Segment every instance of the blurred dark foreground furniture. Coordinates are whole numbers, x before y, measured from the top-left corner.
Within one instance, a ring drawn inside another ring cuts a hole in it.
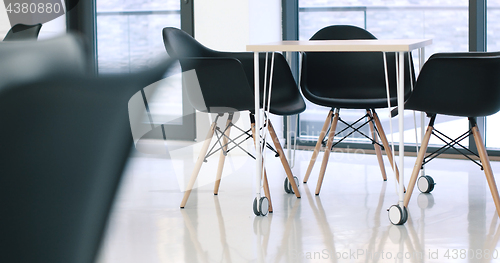
[[[165,62],[152,69],[141,73],[100,77],[88,77],[80,73],[43,76],[31,82],[12,83],[0,89],[0,168],[2,172],[0,180],[0,262],[53,262],[91,263],[95,261],[110,210],[132,143],[128,111],[128,101],[136,92],[161,78],[171,63]]]
[[[48,79],[52,78],[56,78],[62,75],[78,73],[85,73],[86,65],[84,46],[82,39],[75,35],[69,34],[50,39],[33,41],[0,42],[0,88],[11,85],[18,85],[22,83],[30,83],[44,78]]]

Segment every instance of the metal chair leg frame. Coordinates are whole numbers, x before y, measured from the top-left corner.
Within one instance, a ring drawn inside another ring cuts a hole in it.
[[[213,123],[212,123],[199,155],[197,160],[189,182],[186,188],[180,207],[184,208],[186,204],[193,187],[198,175],[204,160],[214,133],[218,118],[217,117]]]
[[[375,143],[374,142],[374,147],[377,157],[381,172],[382,176],[384,181],[387,181],[387,177],[385,169],[384,162],[382,157],[382,153],[380,145],[378,145],[378,141],[377,134],[374,127],[373,115],[371,114],[370,110],[367,110],[367,113],[370,117],[372,119],[369,123],[370,128],[372,135],[372,139]]]
[[[263,185],[264,193],[267,198],[269,202],[269,212],[271,213],[273,212],[273,208],[272,203],[268,182],[266,169],[264,167],[263,178]],[[255,127],[255,122],[253,117],[251,113],[250,117],[251,123],[251,129],[254,141],[254,146],[256,146],[257,140],[256,142],[257,135]],[[261,161],[262,163],[262,167],[264,164],[263,159]]]
[[[227,150],[228,138],[230,134],[231,124],[233,117],[233,113],[230,113],[226,122],[226,126],[227,128],[225,132],[225,135],[222,142],[222,147],[219,159],[219,162],[216,177],[214,188],[214,195],[217,195],[218,193],[219,188],[223,170],[226,154],[227,156]]]
[[[335,142],[332,146],[332,148],[339,144],[353,134],[356,133],[364,137],[369,140],[374,144],[377,144],[382,147],[381,143],[376,142],[369,136],[363,133],[361,130],[365,125],[369,124],[371,120],[368,120],[356,127],[354,126],[356,125],[364,119],[369,118],[370,118],[370,114],[366,114],[353,123],[349,123],[345,122],[342,118],[339,118],[339,122],[340,122],[345,125],[346,125],[346,127],[340,131],[335,133],[335,136],[341,135],[345,130],[351,129],[351,133],[350,131],[347,135],[342,135],[342,138]]]
[[[333,109],[331,110],[330,110],[319,135],[318,140],[315,147],[305,175],[303,181],[304,183],[308,183],[307,182],[316,160],[321,148],[322,142],[323,141],[325,136],[326,136],[326,132],[330,124],[332,117],[333,113]]]
[[[291,169],[287,160],[285,156],[282,148],[272,124],[270,120],[269,121],[269,125],[268,127],[269,133],[276,149],[278,152],[280,160],[285,170],[288,179],[297,198],[301,197],[297,186],[295,183]]]
[[[231,143],[234,144],[232,147],[227,149],[226,152],[229,152],[236,148],[238,148],[249,155],[250,156],[255,159],[255,158],[252,154],[242,147],[240,146],[248,139],[253,137],[249,134],[231,122],[229,127],[227,125],[223,133],[217,126],[215,132],[215,133],[217,137],[217,141],[212,147],[205,157],[205,160],[214,154],[218,151],[223,149],[225,145],[226,146],[229,146]],[[233,139],[225,135],[225,131],[231,127],[235,127],[243,133]],[[222,144],[220,141],[224,139],[228,140],[226,144]],[[247,137],[245,138],[240,138],[244,136],[247,135]],[[220,132],[221,134],[220,136],[216,133]],[[216,147],[217,145],[221,146],[217,149]],[[238,141],[237,140],[241,139],[242,140]]]
[[[330,153],[334,138],[336,128],[339,118],[339,109],[336,109],[334,116],[334,118],[331,125],[330,133],[329,133],[326,147],[322,162],[322,165],[320,171],[316,189],[315,194],[318,195],[320,191],[324,177],[324,176],[328,162]]]

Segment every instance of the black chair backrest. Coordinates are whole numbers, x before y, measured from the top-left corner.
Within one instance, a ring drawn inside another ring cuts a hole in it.
[[[166,64],[151,71],[129,75],[92,78],[79,75],[62,75],[57,78],[51,77],[34,82],[11,86],[0,90],[0,165],[2,172],[0,179],[0,250],[2,262],[57,262],[90,263],[95,261],[110,210],[132,143],[127,104],[131,96],[145,86],[160,79],[167,68]]]
[[[337,40],[358,39],[377,39],[375,36],[366,30],[355,26],[347,25],[335,25],[329,26],[323,28],[315,33],[309,40]]]
[[[495,113],[500,110],[500,67],[500,52],[489,52],[475,53],[471,52],[469,53],[436,53],[429,58],[424,65],[419,75],[413,92],[406,104],[407,108],[426,112],[450,115],[454,116],[473,117],[487,116]]]
[[[358,99],[387,98],[383,56],[382,52],[307,52],[304,57],[303,66],[303,76],[301,85],[304,93],[311,93],[315,95],[330,98]],[[355,26],[345,25],[336,25],[323,28],[313,35],[310,40],[342,40],[365,39],[377,39],[372,34],[364,29]],[[396,97],[397,92],[396,88],[395,61],[394,53],[387,53],[389,83],[390,87],[391,97]],[[347,90],[359,87],[365,87],[364,92],[357,94],[355,98],[351,97],[344,97]],[[410,88],[410,78],[415,79],[407,73],[405,75],[405,92],[409,94]],[[405,72],[409,72],[409,67],[408,56],[405,54]]]
[[[252,100],[253,94],[246,78],[240,62],[236,58],[220,56],[223,53],[207,48],[185,32],[179,29],[171,27],[163,28],[163,34],[164,44],[169,56],[178,59],[181,65],[183,73],[183,87],[192,106],[199,111],[203,112],[218,113],[246,110],[252,109],[253,105]],[[195,70],[192,72],[187,72],[191,70]]]
[[[75,35],[65,35],[51,39],[36,41],[0,42],[0,88],[13,84],[18,84],[21,82],[30,82],[45,77],[58,76],[66,74],[81,73],[85,71],[86,66],[86,62],[81,39]]]
[[[191,80],[190,85],[185,87],[191,103],[197,110],[205,112],[225,112],[224,107],[239,110],[254,110],[253,94],[254,86],[254,55],[250,52],[223,52],[210,49],[204,46],[182,30],[176,28],[168,27],[163,29],[164,44],[169,55],[179,60],[183,71],[195,70],[200,86],[194,85]],[[280,115],[290,115],[302,112],[305,108],[305,104],[302,98],[286,61],[281,54],[276,54],[273,79],[273,87],[271,99],[271,112]],[[260,73],[261,105],[262,105],[264,81],[265,55],[261,53],[260,60]],[[201,100],[199,94],[204,95]],[[271,59],[269,55],[269,65]],[[196,91],[201,89],[201,92]]]
[[[38,37],[39,33],[42,26],[42,24],[29,25],[21,24],[16,24],[10,29],[4,38],[3,41],[15,41],[36,40]]]
[[[191,36],[185,32],[179,29],[171,27],[165,27],[162,31],[164,42],[165,47],[170,57],[178,58],[195,57],[213,57],[218,52],[208,48],[203,45],[196,40]]]

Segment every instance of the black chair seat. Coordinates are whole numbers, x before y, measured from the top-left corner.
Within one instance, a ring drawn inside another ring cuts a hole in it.
[[[295,96],[291,96],[293,97],[288,100],[283,100],[272,102],[271,101],[271,105],[270,112],[274,114],[283,116],[292,115],[298,114],[304,111],[305,107],[305,103],[301,97]]]
[[[388,107],[387,98],[386,94],[374,94],[366,96],[366,98],[359,98],[360,94],[363,95],[371,94],[369,93],[375,90],[370,87],[360,88],[356,89],[352,88],[340,89],[336,97],[333,98],[329,97],[319,96],[308,91],[303,92],[304,96],[310,101],[315,104],[322,106],[333,108],[360,109],[371,109],[386,108]],[[390,100],[391,106],[397,106],[397,97],[391,97]],[[411,92],[408,90],[406,90],[405,99],[409,98]]]

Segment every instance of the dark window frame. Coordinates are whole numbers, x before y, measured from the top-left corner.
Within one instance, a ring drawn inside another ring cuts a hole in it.
[[[469,0],[469,51],[486,51],[487,4],[486,0]],[[282,0],[282,24],[283,40],[298,40],[299,36],[299,5],[298,0]],[[369,150],[374,148],[370,143],[339,143],[336,147],[341,148],[364,149]],[[483,140],[486,140],[486,117],[477,118],[477,123],[480,131],[483,136]],[[297,146],[308,146],[315,147],[316,141],[311,140],[302,140],[297,140]],[[292,58],[292,70],[294,76],[298,76],[298,56]],[[469,139],[469,149],[477,154],[477,149],[474,140],[471,136]],[[416,152],[415,144],[405,144],[405,151],[412,152]],[[500,156],[500,150],[495,150],[487,149],[488,154],[492,156]],[[444,154],[460,155],[454,150],[447,150]],[[286,118],[284,118],[284,131],[287,131],[287,125]],[[428,147],[429,151],[438,149],[438,147]],[[395,149],[397,152],[399,147],[395,145]],[[292,136],[292,143],[296,140]],[[298,118],[300,125],[300,114]],[[295,127],[293,123],[291,127]],[[285,141],[286,137],[284,133]]]
[[[98,74],[97,45],[97,27],[96,0],[84,0],[76,1],[66,0],[66,6],[77,4],[67,14],[67,32],[77,32],[85,38],[87,43],[87,48],[89,71],[94,74]],[[185,140],[195,141],[196,137],[196,112],[190,104],[183,88],[182,92],[183,104],[183,110],[182,125],[164,124],[165,133],[166,139]],[[194,6],[193,0],[180,0],[181,29],[193,36],[194,36]]]

